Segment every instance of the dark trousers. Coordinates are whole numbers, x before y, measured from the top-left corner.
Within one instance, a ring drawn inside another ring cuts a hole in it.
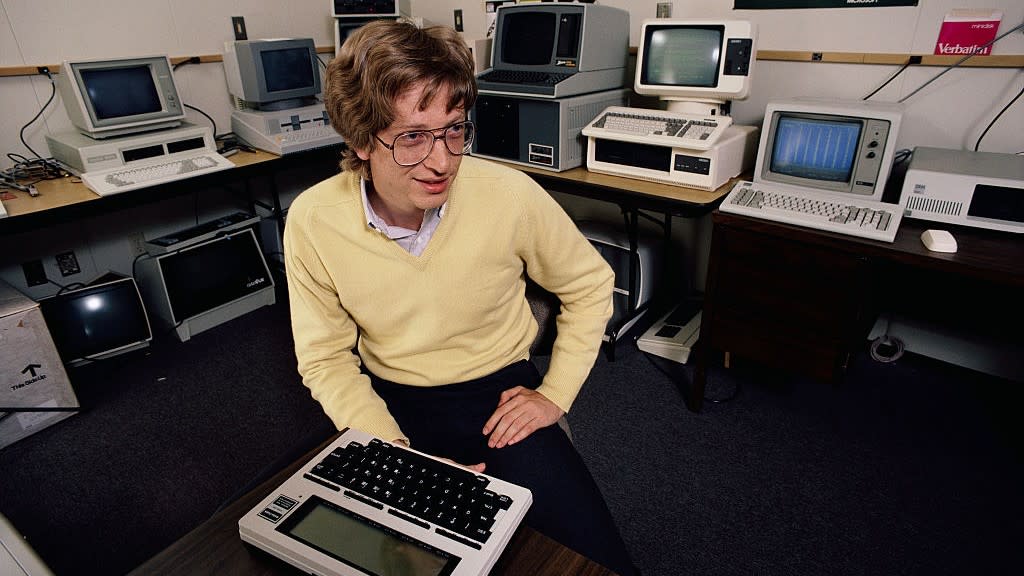
[[[634,568],[609,511],[593,479],[579,455],[561,428],[555,424],[538,430],[521,442],[498,449],[489,448],[481,429],[497,407],[500,395],[505,390],[518,385],[534,389],[540,385],[541,377],[532,362],[520,361],[478,380],[435,387],[417,387],[393,383],[370,375],[374,389],[386,402],[390,411],[415,449],[467,465],[486,463],[485,473],[531,489],[534,501],[524,521],[531,527],[566,546],[624,576],[634,575]]]

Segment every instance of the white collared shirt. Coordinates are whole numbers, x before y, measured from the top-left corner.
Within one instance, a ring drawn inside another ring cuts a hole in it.
[[[413,230],[397,226],[389,226],[373,209],[367,194],[367,183],[366,179],[361,179],[360,184],[365,216],[369,227],[383,234],[388,238],[395,241],[404,249],[414,256],[420,256],[427,246],[443,215],[447,202],[436,208],[432,208],[425,211],[419,230]]]

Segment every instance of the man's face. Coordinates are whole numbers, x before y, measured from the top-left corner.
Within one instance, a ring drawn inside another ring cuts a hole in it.
[[[462,157],[450,153],[442,139],[435,140],[428,157],[417,165],[406,167],[396,163],[390,150],[378,142],[372,151],[357,150],[358,157],[370,163],[373,188],[379,198],[386,206],[385,212],[397,217],[421,216],[424,210],[440,207],[447,199],[449,188],[457,173]],[[448,89],[440,91],[423,111],[417,107],[424,87],[417,83],[395,100],[395,118],[392,124],[376,135],[389,146],[399,134],[416,130],[435,130],[465,120],[465,111],[461,106],[447,112]]]

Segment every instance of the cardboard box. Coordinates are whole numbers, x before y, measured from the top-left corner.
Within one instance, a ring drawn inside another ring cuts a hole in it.
[[[0,449],[70,416],[79,408],[79,404],[59,355],[54,345],[38,304],[0,280]]]

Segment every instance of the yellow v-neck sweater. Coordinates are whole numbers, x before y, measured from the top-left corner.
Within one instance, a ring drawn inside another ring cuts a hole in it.
[[[527,356],[538,327],[524,297],[524,272],[563,301],[550,366],[538,391],[567,412],[592,367],[612,308],[613,273],[556,202],[525,174],[484,160],[466,156],[451,187],[445,214],[424,252],[417,258],[366,224],[357,175],[345,171],[302,192],[289,209],[284,241],[291,314],[299,371],[305,384],[337,427],[351,426],[389,440],[405,437],[359,367],[359,357],[371,372],[387,380],[412,386],[433,386],[479,379]]]

